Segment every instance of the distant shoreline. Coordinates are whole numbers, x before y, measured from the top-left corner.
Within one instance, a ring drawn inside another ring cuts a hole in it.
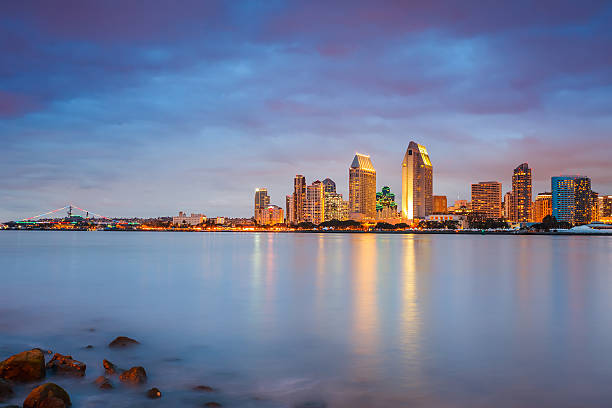
[[[286,231],[264,230],[204,230],[200,231],[190,230],[98,230],[92,231],[85,229],[2,229],[1,231],[19,231],[30,232],[34,231],[89,232],[132,232],[137,233],[141,232],[178,233],[216,233],[220,232],[233,233],[257,233],[300,234],[304,233],[309,234],[329,233],[334,234],[396,234],[423,235],[499,235],[522,236],[536,236],[540,235],[555,236],[612,236],[612,231],[592,233],[580,232],[554,231],[545,232],[527,231],[482,231],[464,230],[430,231],[424,230],[414,231],[410,230],[400,231],[370,231],[348,230],[306,230]]]

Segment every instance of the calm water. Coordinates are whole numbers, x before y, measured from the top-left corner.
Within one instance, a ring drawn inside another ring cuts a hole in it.
[[[0,232],[0,359],[33,346],[68,354],[87,363],[87,376],[82,380],[52,378],[70,391],[75,407],[201,406],[209,400],[233,407],[292,407],[307,403],[339,407],[608,407],[612,405],[612,237],[555,237],[337,234],[24,232]],[[107,358],[123,368],[143,364],[149,375],[149,386],[158,386],[164,394],[161,400],[149,401],[137,390],[120,387],[104,394],[90,384],[102,372],[101,359]],[[117,335],[128,335],[144,343],[132,350],[111,351],[104,346]],[[189,389],[202,383],[220,389],[217,393],[202,395]],[[28,388],[21,388],[15,402],[22,402]]]

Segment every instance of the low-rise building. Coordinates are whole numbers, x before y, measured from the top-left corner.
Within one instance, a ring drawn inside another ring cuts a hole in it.
[[[192,213],[189,217],[185,212],[180,211],[178,216],[172,218],[172,223],[175,225],[188,225],[192,226],[199,225],[206,222],[206,216],[202,214],[196,214]]]

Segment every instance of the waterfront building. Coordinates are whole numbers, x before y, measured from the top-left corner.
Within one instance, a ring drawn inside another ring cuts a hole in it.
[[[376,215],[376,172],[371,161],[369,156],[357,153],[352,162],[349,169],[349,204],[350,218],[357,221],[368,220],[374,220]]]
[[[411,140],[408,146],[402,164],[402,197],[401,201],[402,209],[402,217],[408,220],[419,218],[424,218],[433,212],[433,167],[427,151],[425,147]]]
[[[178,215],[179,216],[172,217],[172,224],[177,225],[187,225],[194,226],[199,225],[207,221],[206,217],[202,214],[194,214],[188,215],[181,210]]]
[[[433,214],[448,214],[447,198],[446,196],[440,195],[437,195],[433,196]]]
[[[591,194],[591,222],[599,221],[600,217],[599,216],[599,194],[596,192],[592,191]]]
[[[612,217],[612,195],[609,195],[605,196],[599,196],[598,199],[598,205],[599,219],[608,218]]]
[[[254,209],[254,215],[255,221],[259,224],[261,224],[263,219],[262,211],[266,209],[270,203],[270,198],[267,193],[267,188],[258,188],[255,190]]]
[[[349,216],[348,207],[348,202],[344,200],[342,195],[335,192],[330,192],[324,191],[324,221],[328,221],[335,220],[343,221],[348,220]]]
[[[538,194],[534,203],[533,210],[533,221],[537,223],[541,223],[545,216],[552,215],[552,193],[548,192]]]
[[[327,193],[336,193],[336,183],[332,180],[329,178],[325,178],[327,179],[323,180],[324,190]]]
[[[472,209],[473,213],[489,219],[498,219],[502,218],[502,211],[501,196],[502,186],[500,182],[494,181],[487,181],[471,185]]]
[[[564,221],[576,224],[587,224],[591,221],[592,209],[592,200],[591,183],[588,177],[573,175],[567,175],[565,176],[556,176],[551,178],[552,194],[552,215],[559,221]]]
[[[395,194],[391,192],[390,187],[384,186],[381,191],[376,193],[376,220],[395,220],[399,218],[397,203],[395,201]]]
[[[285,215],[287,224],[290,224],[295,223],[294,202],[294,195],[292,194],[286,196],[285,206],[286,210]]]
[[[284,221],[284,211],[281,207],[274,205],[269,205],[265,209],[260,210],[260,221],[257,223],[260,225],[269,225],[282,224]]]
[[[468,224],[467,220],[467,216],[463,215],[451,214],[433,214],[424,218],[428,221],[435,221],[439,222],[450,221],[455,221],[459,222],[459,229],[467,228]]]
[[[530,221],[532,198],[532,172],[527,163],[523,163],[514,169],[512,180],[512,193],[511,220],[515,222],[526,222]]]
[[[306,199],[304,207],[304,221],[310,222],[315,224],[319,224],[325,220],[325,196],[324,185],[321,181],[317,180],[307,187],[306,192]]]
[[[512,192],[508,191],[504,196],[503,205],[503,218],[506,220],[510,220],[512,216],[513,211],[513,207]]]
[[[306,181],[304,176],[297,174],[294,179],[293,208],[293,217],[290,222],[294,224],[304,221],[304,206],[306,198]]]

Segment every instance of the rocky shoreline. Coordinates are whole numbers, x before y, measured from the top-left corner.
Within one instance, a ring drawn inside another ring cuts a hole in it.
[[[69,391],[52,382],[45,382],[47,377],[64,376],[79,378],[86,377],[87,364],[77,360],[70,355],[64,355],[47,350],[35,348],[11,356],[0,362],[0,403],[18,399],[22,397],[21,393],[31,388],[23,401],[22,405],[0,405],[0,408],[64,408],[72,406]],[[128,369],[123,369],[108,360],[104,359],[101,364],[105,374],[96,378],[92,383],[91,392],[109,392],[118,387],[129,387],[136,390],[142,388],[141,392],[144,398],[157,399],[163,398],[163,392],[157,387],[147,388],[147,374],[145,368],[141,366],[135,366]],[[107,345],[109,349],[120,349],[138,347],[139,341],[120,335]],[[217,391],[208,385],[194,385],[191,390],[195,393],[212,393]],[[220,407],[223,405],[216,401],[210,400],[203,402],[202,407]],[[92,345],[85,348],[93,348]]]

